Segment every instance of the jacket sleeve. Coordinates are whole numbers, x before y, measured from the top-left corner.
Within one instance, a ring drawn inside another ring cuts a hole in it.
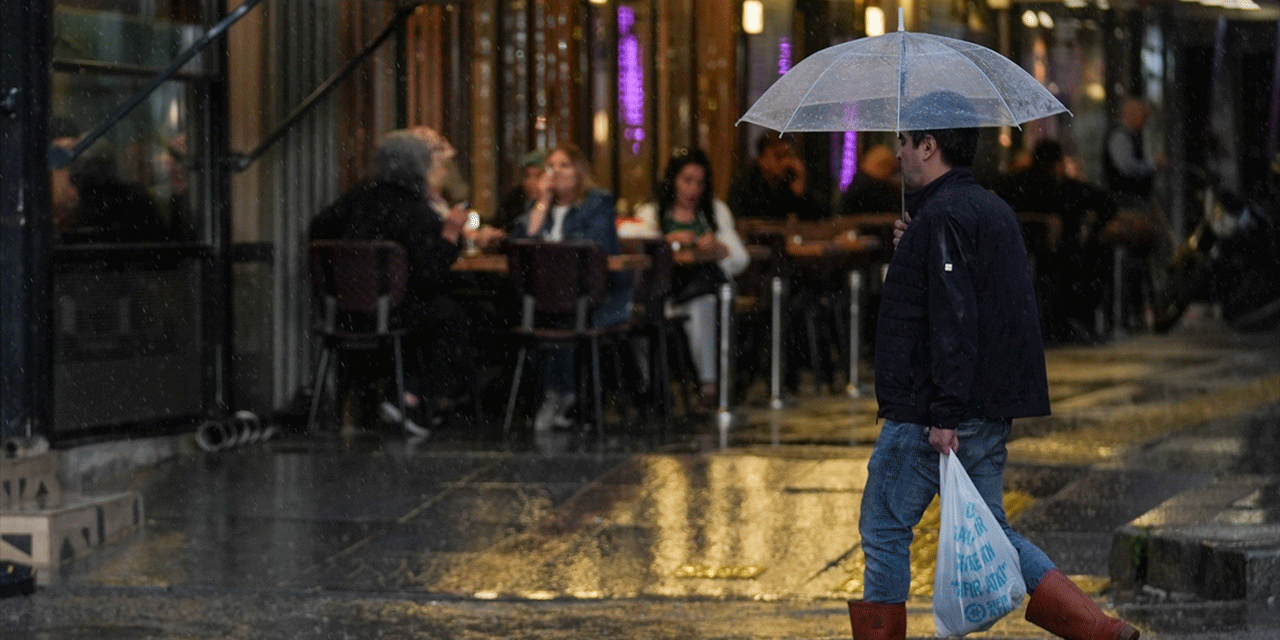
[[[409,228],[407,240],[403,243],[406,247],[411,273],[411,280],[433,286],[443,281],[450,273],[451,268],[460,251],[459,245],[442,238],[443,223],[433,209],[424,202],[405,210]]]
[[[728,255],[718,263],[727,277],[732,278],[742,273],[748,265],[750,258],[745,246],[737,232],[732,214],[727,205],[723,202],[717,199],[713,205],[717,230],[716,235],[718,240],[728,248]]]
[[[979,336],[977,303],[973,278],[975,269],[979,268],[972,240],[954,217],[940,210],[931,221],[928,252],[924,268],[927,285],[930,359],[930,376],[933,388],[930,409],[934,426],[955,429],[964,417],[961,412],[969,403],[975,373]]]
[[[602,190],[596,190],[583,205],[586,227],[584,237],[594,241],[601,245],[607,255],[616,255],[620,251],[617,233],[617,227],[615,201],[612,195]]]

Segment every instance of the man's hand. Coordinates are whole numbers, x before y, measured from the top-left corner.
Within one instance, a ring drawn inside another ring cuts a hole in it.
[[[903,217],[894,221],[894,234],[893,243],[895,248],[897,247],[901,238],[911,222],[911,217],[909,213],[904,212]]]
[[[551,206],[552,197],[545,195],[535,202],[529,213],[527,224],[526,234],[531,237],[536,236],[541,230],[545,222]]]
[[[947,454],[950,450],[958,453],[959,443],[956,429],[944,429],[936,427],[932,427],[929,431],[929,442],[932,447],[941,454]]]
[[[483,251],[493,251],[505,239],[507,234],[503,230],[490,226],[486,225],[475,231],[474,238],[476,247]]]

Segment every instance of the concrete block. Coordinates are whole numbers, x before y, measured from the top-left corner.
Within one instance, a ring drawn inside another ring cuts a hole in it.
[[[58,459],[56,453],[51,452],[29,457],[7,458],[0,462],[0,510],[8,510],[42,509],[58,504],[62,497],[62,487],[57,475]]]
[[[65,495],[62,504],[52,509],[0,513],[0,559],[28,565],[36,569],[39,584],[48,584],[53,569],[62,563],[74,560],[136,529],[143,521],[143,503],[141,495],[133,492],[97,496]]]
[[[1148,528],[1140,527],[1131,524],[1118,528],[1113,535],[1108,560],[1109,574],[1113,582],[1118,586],[1125,589],[1133,589],[1142,585],[1146,577],[1148,555],[1147,550],[1150,540],[1150,532]]]

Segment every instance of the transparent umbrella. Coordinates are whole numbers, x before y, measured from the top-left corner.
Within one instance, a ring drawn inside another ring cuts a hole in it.
[[[898,32],[855,40],[818,51],[803,60],[775,82],[739,120],[783,132],[850,131],[911,131],[965,127],[1010,126],[1064,112],[1068,109],[1031,75],[1001,54],[971,42],[947,37],[903,31],[901,13]]]

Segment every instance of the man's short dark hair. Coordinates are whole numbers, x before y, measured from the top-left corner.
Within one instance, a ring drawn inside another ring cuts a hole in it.
[[[977,144],[979,140],[979,132],[977,128],[959,128],[908,132],[914,145],[918,145],[927,136],[932,136],[937,143],[944,162],[951,168],[964,167],[970,167],[976,156]]]
[[[975,126],[979,121],[972,102],[956,92],[943,90],[930,92],[911,101],[904,110],[902,120],[906,123],[915,120],[925,120],[938,121],[938,114],[944,114],[947,124],[953,124],[953,128],[940,128],[908,130],[913,145],[917,145],[927,136],[932,136],[938,144],[944,162],[952,168],[971,166],[975,158],[980,131]]]
[[[788,141],[782,138],[780,133],[772,131],[766,131],[759,136],[756,141],[756,156],[762,155],[766,149],[776,144],[791,145]]]

